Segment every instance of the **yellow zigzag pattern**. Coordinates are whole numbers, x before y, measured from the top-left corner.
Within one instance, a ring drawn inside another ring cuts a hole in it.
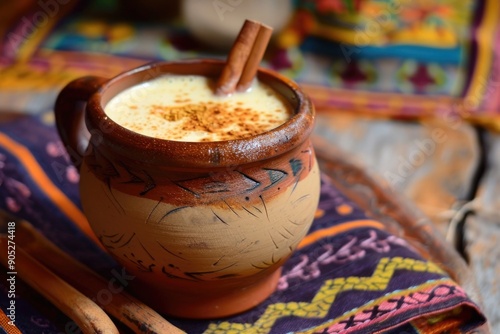
[[[269,332],[276,321],[280,318],[291,316],[307,318],[321,318],[326,316],[337,295],[341,292],[350,290],[371,291],[382,291],[386,288],[396,270],[409,270],[419,272],[443,273],[443,271],[434,263],[399,257],[393,258],[382,258],[371,277],[356,277],[356,276],[326,280],[311,302],[296,302],[278,303],[269,305],[263,314],[254,324],[246,323],[236,323],[224,322],[217,324],[210,324],[204,334],[265,334]]]

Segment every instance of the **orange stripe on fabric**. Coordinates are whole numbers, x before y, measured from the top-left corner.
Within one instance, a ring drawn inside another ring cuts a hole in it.
[[[10,320],[1,308],[0,311],[0,324],[1,328],[5,330],[7,334],[22,334],[22,332],[14,325],[9,324]]]
[[[96,236],[92,231],[86,218],[79,208],[68,198],[64,194],[57,186],[55,186],[45,173],[34,157],[28,149],[0,132],[0,144],[7,149],[19,159],[22,163],[32,178],[58,208],[69,218],[89,237],[99,246],[102,247]]]
[[[358,220],[349,222],[342,224],[319,230],[313,232],[305,237],[299,244],[297,248],[300,249],[310,245],[319,240],[324,238],[348,231],[349,230],[357,228],[370,227],[380,229],[385,229],[384,224],[373,220]]]

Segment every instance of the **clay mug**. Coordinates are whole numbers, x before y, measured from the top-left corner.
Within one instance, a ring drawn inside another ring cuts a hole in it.
[[[95,234],[109,252],[134,278],[130,284],[133,293],[158,311],[175,316],[193,318],[215,318],[242,312],[262,302],[275,290],[280,274],[280,269],[310,228],[319,199],[320,177],[314,151],[309,138],[314,122],[313,105],[296,83],[270,70],[259,69],[258,79],[269,85],[292,105],[294,113],[290,119],[277,128],[250,138],[215,142],[187,142],[163,140],[138,134],[122,127],[107,117],[103,109],[113,96],[127,88],[166,74],[218,76],[224,64],[215,60],[192,60],[150,64],[121,74],[111,79],[88,77],[77,79],[66,86],[58,96],[55,107],[56,124],[61,138],[80,171],[80,191],[83,210]]]

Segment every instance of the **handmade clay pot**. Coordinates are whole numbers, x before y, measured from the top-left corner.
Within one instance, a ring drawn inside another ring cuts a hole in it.
[[[272,87],[293,105],[294,115],[284,124],[268,132],[246,139],[216,142],[180,142],[156,139],[135,133],[120,126],[107,117],[102,109],[111,98],[124,89],[167,73],[218,76],[224,64],[218,61],[198,60],[170,63],[157,63],[127,72],[109,80],[93,77],[78,79],[67,85],[59,95],[55,107],[56,121],[60,135],[75,163],[80,166],[80,186],[82,206],[92,228],[103,245],[134,278],[130,283],[135,294],[158,311],[181,317],[208,318],[225,316],[244,311],[258,304],[273,292],[280,274],[280,268],[303,238],[311,225],[318,202],[320,186],[318,167],[309,137],[313,127],[314,113],[312,104],[295,83],[273,72],[261,68],[258,78]],[[86,121],[86,128],[82,124],[82,113]]]

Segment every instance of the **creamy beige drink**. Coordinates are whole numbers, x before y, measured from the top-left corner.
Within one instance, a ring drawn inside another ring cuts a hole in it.
[[[194,75],[166,75],[128,89],[115,96],[105,107],[105,112],[113,121],[130,130],[151,137],[170,140],[195,142],[206,141],[220,141],[244,138],[268,131],[282,124],[291,117],[292,112],[289,103],[267,86],[257,81],[252,86],[249,91],[232,94],[228,96],[215,96],[213,92],[214,81],[206,77]]]

